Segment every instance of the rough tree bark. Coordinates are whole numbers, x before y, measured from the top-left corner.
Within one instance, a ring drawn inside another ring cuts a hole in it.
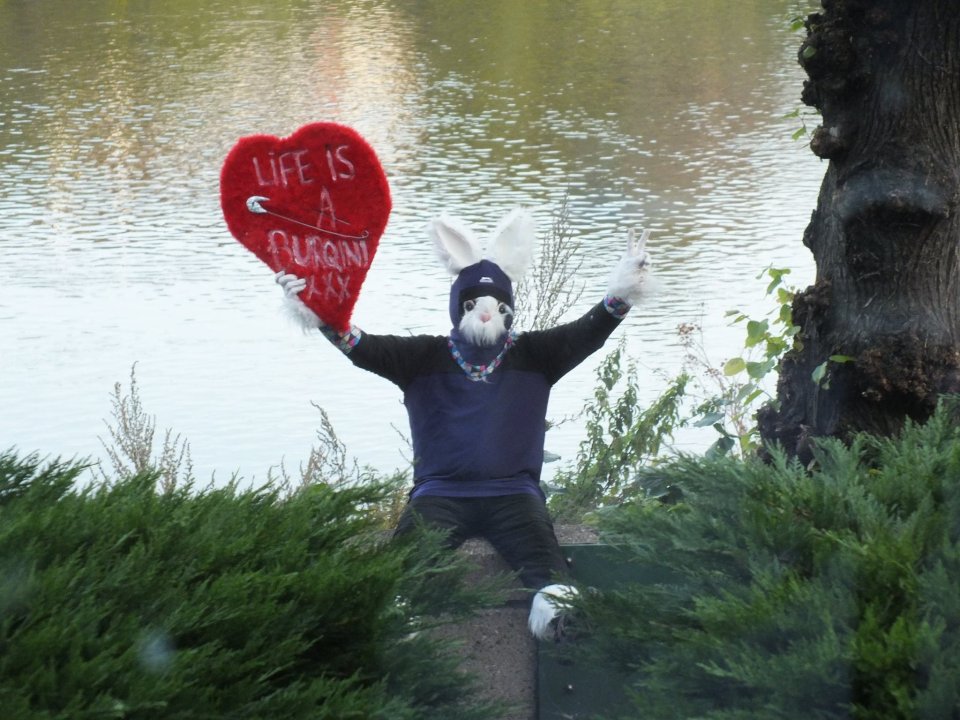
[[[762,438],[778,442],[805,461],[809,458],[811,436],[847,437],[857,431],[894,435],[906,418],[927,419],[942,394],[960,391],[960,69],[960,0],[822,0],[822,11],[806,18],[807,36],[798,54],[808,76],[801,99],[821,112],[822,122],[811,138],[811,151],[829,161],[815,210],[803,238],[818,266],[815,284],[796,296],[793,306],[794,323],[800,327],[797,344],[781,362],[778,390],[779,409],[768,405],[758,416]],[[818,384],[811,379],[815,368],[828,361],[826,379]],[[847,356],[853,360],[832,362],[830,356]]]

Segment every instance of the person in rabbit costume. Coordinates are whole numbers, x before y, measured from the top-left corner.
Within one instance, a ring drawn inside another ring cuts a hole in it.
[[[515,210],[500,221],[484,258],[480,243],[463,223],[444,215],[430,222],[429,233],[441,259],[455,279],[451,287],[449,305],[452,328],[448,336],[414,336],[370,335],[353,326],[343,334],[325,327],[296,298],[306,283],[294,275],[278,273],[277,280],[308,325],[319,326],[355,365],[390,380],[401,389],[409,418],[414,458],[414,485],[395,532],[399,536],[421,523],[447,530],[449,547],[457,547],[470,537],[484,536],[535,593],[529,617],[529,630],[540,639],[555,633],[559,614],[576,589],[562,581],[568,568],[548,514],[540,482],[549,392],[558,380],[602,346],[643,291],[650,263],[644,247],[646,235],[639,242],[630,231],[627,252],[612,271],[605,298],[577,320],[549,329],[518,333],[513,328],[514,302],[513,287],[530,264],[535,237],[535,222],[526,210]]]

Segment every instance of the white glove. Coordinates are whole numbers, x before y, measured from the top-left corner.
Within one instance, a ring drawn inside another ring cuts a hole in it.
[[[300,292],[306,288],[307,280],[292,274],[281,271],[276,273],[275,280],[281,287],[284,293],[284,304],[290,318],[305,330],[317,329],[322,323],[318,316],[303,303],[299,296]]]
[[[571,585],[553,584],[540,589],[533,599],[528,619],[528,627],[531,633],[535,638],[543,640],[548,638],[556,632],[556,628],[552,626],[553,621],[561,616],[565,609],[569,608],[570,601],[578,595],[577,589]]]
[[[641,229],[640,238],[636,237],[635,229],[629,228],[628,233],[626,252],[613,269],[609,278],[607,292],[608,297],[618,298],[632,305],[636,304],[643,295],[647,284],[651,262],[650,257],[646,250],[646,246],[650,231]]]

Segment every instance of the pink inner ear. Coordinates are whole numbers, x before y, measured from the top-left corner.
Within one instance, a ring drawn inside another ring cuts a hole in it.
[[[230,233],[274,272],[282,270],[307,279],[307,287],[299,296],[327,325],[339,330],[346,330],[364,280],[375,255],[392,208],[389,187],[381,165],[372,148],[353,129],[333,123],[316,123],[304,126],[285,139],[260,134],[240,139],[226,158],[221,173],[221,205]]]

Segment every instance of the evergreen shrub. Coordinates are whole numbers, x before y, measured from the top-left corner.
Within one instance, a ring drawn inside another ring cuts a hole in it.
[[[668,580],[584,596],[583,611],[601,656],[627,672],[639,717],[720,719],[775,718],[886,720],[906,719],[960,719],[960,404],[951,397],[925,425],[909,424],[898,439],[858,436],[847,446],[831,440],[817,443],[815,467],[806,468],[774,451],[768,464],[755,459],[684,457],[641,473],[641,482],[669,500],[638,499],[599,514],[605,539],[623,548],[625,556],[642,568],[654,568]]]
[[[81,465],[18,456],[13,450],[0,454],[0,706],[4,720],[110,718],[217,719],[492,718],[495,710],[472,694],[472,680],[460,670],[450,643],[424,630],[441,621],[429,618],[462,616],[479,606],[485,593],[464,588],[465,561],[440,549],[439,537],[425,533],[406,543],[386,542],[368,510],[391,490],[381,485],[353,487],[306,486],[290,496],[272,487],[244,490],[236,486],[198,491],[185,486],[157,492],[157,474],[143,473],[120,481],[77,487]]]

